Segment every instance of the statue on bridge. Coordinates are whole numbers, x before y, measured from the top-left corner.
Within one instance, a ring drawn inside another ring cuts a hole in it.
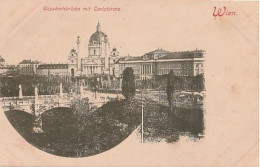
[[[35,99],[38,99],[38,90],[37,86],[35,86],[35,90],[34,91],[35,95]]]
[[[61,82],[60,85],[59,92],[60,90],[59,95],[61,97],[63,97],[63,87],[62,89],[63,86]]]
[[[19,84],[19,99],[22,99],[23,97],[21,84]]]

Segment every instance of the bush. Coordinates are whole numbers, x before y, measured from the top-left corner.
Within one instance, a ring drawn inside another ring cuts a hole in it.
[[[122,92],[123,96],[127,99],[126,100],[132,99],[135,95],[135,90],[136,92],[135,85],[135,80],[134,71],[132,67],[127,67],[123,72],[122,88]]]

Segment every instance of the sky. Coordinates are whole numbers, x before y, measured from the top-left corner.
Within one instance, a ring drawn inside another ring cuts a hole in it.
[[[1,28],[0,33],[0,54],[5,59],[7,64],[17,64],[24,59],[29,59],[36,60],[47,63],[66,63],[69,52],[72,48],[76,48],[76,39],[78,35],[81,37],[80,52],[80,57],[87,57],[88,42],[90,37],[96,30],[96,26],[99,20],[101,26],[101,30],[107,34],[112,49],[115,45],[121,56],[139,56],[156,49],[161,48],[171,51],[196,50],[196,48],[206,50],[212,47],[210,41],[215,39],[214,33],[220,33],[217,40],[225,38],[226,32],[222,32],[220,25],[223,20],[217,20],[212,17],[213,6],[208,7],[208,3],[179,2],[175,3],[172,1],[164,1],[164,3],[159,3],[155,0],[147,1],[133,1],[129,2],[97,0],[81,1],[68,0],[62,1],[51,1],[47,0],[41,1],[17,1],[19,0],[7,1],[1,0],[0,13],[0,24]],[[81,7],[91,7],[92,11],[82,11],[78,12],[66,11],[48,11],[42,10],[46,7]],[[99,12],[93,11],[94,6],[101,7],[115,7],[120,8],[120,12]],[[226,29],[233,27],[225,26]],[[228,43],[229,39],[224,42]]]

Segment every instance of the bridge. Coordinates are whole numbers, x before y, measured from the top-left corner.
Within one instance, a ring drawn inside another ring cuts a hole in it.
[[[77,94],[73,94],[63,93],[62,83],[61,85],[60,83],[60,90],[59,94],[51,95],[38,95],[38,89],[36,86],[34,92],[34,96],[23,96],[22,92],[22,88],[20,84],[19,87],[19,95],[15,97],[1,97],[0,100],[0,106],[2,107],[3,111],[18,110],[23,111],[35,116],[36,118],[34,124],[33,132],[37,133],[41,133],[43,132],[42,127],[42,121],[41,116],[44,112],[54,108],[61,107],[66,107],[70,108],[72,104],[72,101],[78,98],[82,98],[87,97],[89,100],[90,108],[94,106],[98,107],[103,105],[103,104],[107,102],[107,98],[106,96],[102,96],[96,97],[96,93],[95,91],[95,96],[88,93],[88,94],[83,91],[83,87],[84,86],[80,85],[80,94],[76,95]]]

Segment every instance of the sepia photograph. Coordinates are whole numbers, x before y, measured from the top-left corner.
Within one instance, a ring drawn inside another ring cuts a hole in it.
[[[5,1],[1,0],[0,12],[1,24],[0,37],[0,89],[1,133],[4,137],[0,141],[2,156],[0,166],[154,166],[258,166],[258,82],[259,6],[258,2],[234,2],[202,1],[198,2],[164,1],[94,1],[74,1],[70,0],[60,1]]]

